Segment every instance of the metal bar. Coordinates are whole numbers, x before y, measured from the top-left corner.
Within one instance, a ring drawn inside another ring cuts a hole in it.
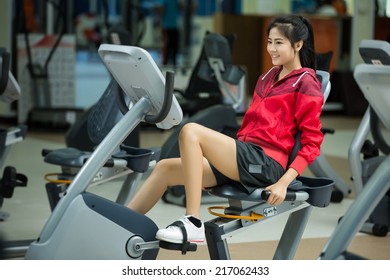
[[[291,213],[288,219],[282,235],[280,239],[276,250],[273,259],[278,260],[291,260],[294,256],[306,226],[313,207],[308,205],[308,207],[303,208],[298,211]]]
[[[59,202],[47,222],[42,231],[39,239],[42,243],[47,241],[55,229],[62,217],[65,211],[76,196],[86,190],[99,170],[110,157],[117,148],[141,121],[151,107],[151,103],[146,98],[141,98],[117,124],[109,133],[98,146],[78,173],[64,196]]]
[[[342,258],[342,255],[347,249],[352,240],[378,204],[389,189],[390,187],[390,156],[387,156],[368,181],[362,191],[349,208],[338,225],[325,246],[320,256],[320,259],[330,260]]]

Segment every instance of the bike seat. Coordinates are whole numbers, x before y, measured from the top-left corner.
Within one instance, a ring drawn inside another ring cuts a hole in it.
[[[320,207],[324,207],[328,206],[331,200],[331,196],[334,185],[334,181],[327,178],[313,177],[308,177],[300,176],[289,185],[286,197],[286,201],[295,201],[298,193],[304,192],[308,194],[307,202],[313,206]],[[229,199],[260,202],[262,201],[266,201],[267,196],[267,192],[262,188],[257,189],[251,193],[248,193],[245,188],[243,188],[239,182],[220,185],[209,189],[208,192],[212,195]]]
[[[106,167],[115,167],[115,159],[126,160],[128,168],[136,172],[144,173],[149,167],[150,161],[158,161],[160,156],[160,148],[153,148],[147,149],[121,145],[120,151],[112,155],[111,159],[110,159],[103,165]],[[55,150],[43,150],[42,153],[45,162],[57,165],[71,167],[81,168],[92,153],[87,151],[82,151],[75,148],[69,147]]]

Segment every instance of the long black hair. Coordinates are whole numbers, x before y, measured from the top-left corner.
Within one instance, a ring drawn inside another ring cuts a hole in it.
[[[268,27],[267,34],[269,34],[270,30],[275,27],[288,39],[294,48],[295,43],[301,40],[303,41],[303,45],[300,51],[300,59],[302,67],[308,67],[316,70],[316,59],[314,43],[314,36],[312,26],[310,22],[305,18],[301,16],[297,15],[284,15],[273,18]]]

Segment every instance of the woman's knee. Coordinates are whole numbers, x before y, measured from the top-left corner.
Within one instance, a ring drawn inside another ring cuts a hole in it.
[[[153,169],[153,171],[152,173],[166,174],[173,166],[172,159],[162,159],[158,161]]]
[[[182,128],[179,135],[179,141],[183,142],[184,141],[194,141],[198,138],[199,134],[199,130],[200,130],[202,126],[196,123],[186,123]]]
[[[173,181],[180,180],[181,168],[180,159],[178,158],[168,158],[166,159],[162,159],[159,161],[157,163],[154,167],[152,172],[150,176],[151,176],[158,180],[158,182],[164,184],[169,185],[176,182]]]

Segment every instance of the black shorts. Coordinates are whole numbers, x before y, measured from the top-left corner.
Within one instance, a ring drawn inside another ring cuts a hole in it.
[[[212,170],[216,178],[218,186],[219,185],[227,183],[232,183],[244,189],[249,193],[250,193],[256,189],[266,187],[278,181],[285,171],[281,165],[273,159],[266,155],[261,147],[252,143],[244,142],[236,140],[237,160],[238,169],[240,178],[240,182],[237,182],[227,177],[216,169],[215,167],[211,165]]]

